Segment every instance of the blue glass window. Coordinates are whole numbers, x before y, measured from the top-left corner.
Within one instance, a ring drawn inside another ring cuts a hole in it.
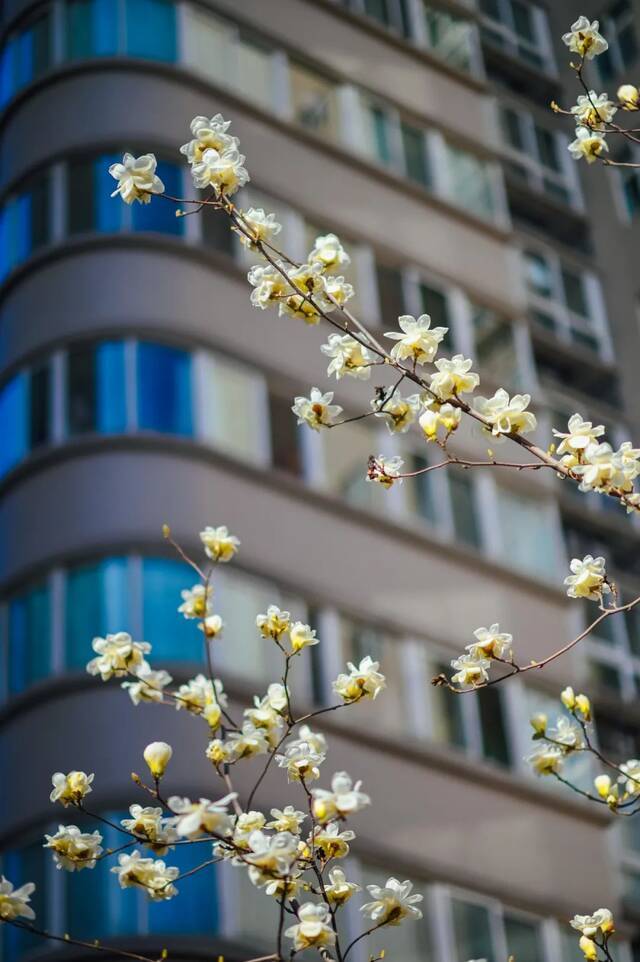
[[[40,840],[19,850],[6,851],[2,856],[2,872],[13,884],[17,888],[28,882],[33,882],[36,887],[30,898],[30,904],[36,915],[36,923],[46,928],[47,887],[46,883],[47,869],[47,855]],[[0,925],[0,947],[2,956],[6,961],[19,959],[28,952],[36,948],[42,948],[43,942],[42,938],[10,925]]]
[[[143,429],[188,436],[192,435],[191,366],[191,356],[186,352],[172,347],[145,342],[140,342],[137,349],[137,374],[138,426]]]
[[[48,172],[41,172],[21,189],[19,194],[6,202],[0,212],[0,279],[29,256],[31,252],[49,241],[50,237],[50,181]]]
[[[126,427],[125,368],[124,342],[110,341],[70,349],[67,359],[66,384],[67,423],[69,433],[73,435],[87,432],[110,433],[122,433]]]
[[[28,25],[11,36],[5,44],[0,55],[0,107],[4,106],[18,90],[47,71],[51,64],[51,18],[48,11],[37,15]]]
[[[80,939],[90,939],[138,933],[140,912],[146,898],[142,893],[134,889],[121,890],[115,875],[109,869],[118,862],[116,857],[97,864],[94,869],[71,873],[67,872],[62,873],[66,890],[66,912],[65,931]],[[97,828],[103,836],[103,848],[115,848],[127,841],[121,833],[107,825],[92,822],[83,826],[83,831],[92,831]],[[104,817],[115,823],[128,816],[123,812],[104,812]]]
[[[65,12],[66,59],[79,59],[116,53],[118,48],[118,4],[112,0],[66,0]]]
[[[143,561],[143,637],[153,645],[152,660],[173,660],[203,662],[204,656],[203,635],[194,620],[186,619],[176,611],[181,601],[180,591],[193,585],[195,578],[194,572],[188,565],[176,560],[146,557]]]
[[[218,930],[217,878],[214,864],[176,883],[180,895],[169,902],[148,903],[148,931],[155,933],[210,933]],[[163,858],[166,864],[178,867],[182,874],[211,858],[211,852],[207,845],[178,845]]]
[[[66,663],[69,668],[83,668],[93,655],[90,643],[95,636],[129,630],[129,583],[126,557],[114,557],[105,559],[95,564],[85,565],[72,568],[67,572],[66,582],[65,625]]]
[[[133,56],[172,62],[176,60],[176,12],[173,0],[126,0],[126,45],[127,53]]]
[[[47,676],[50,669],[50,598],[48,584],[38,584],[19,596],[12,598],[9,607],[9,688],[12,693],[18,692],[34,682]]]
[[[28,423],[29,419],[28,408],[28,380],[25,373],[20,373],[11,379],[0,391],[0,422],[4,427],[4,437],[3,442],[0,446],[0,477],[26,456],[28,449]]]
[[[172,202],[158,197],[152,199],[149,204],[134,203],[131,208],[133,229],[137,231],[151,231],[181,235],[184,229],[184,219],[176,216],[176,205]],[[157,169],[157,174],[163,182],[166,193],[175,197],[182,195],[182,184],[181,169],[172,163],[158,160]]]

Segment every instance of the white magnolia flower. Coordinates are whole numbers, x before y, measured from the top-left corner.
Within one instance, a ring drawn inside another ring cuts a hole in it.
[[[227,739],[226,745],[234,761],[268,753],[271,747],[267,733],[262,729],[247,721],[243,724],[241,732],[231,732]]]
[[[173,754],[172,748],[168,743],[161,741],[149,743],[145,748],[143,754],[144,759],[152,775],[156,779],[161,778],[164,774]]]
[[[188,682],[180,686],[176,695],[176,710],[185,709],[192,713],[202,715],[211,728],[216,728],[222,716],[222,708],[227,707],[228,699],[224,692],[222,682],[218,679],[212,680],[200,674]]]
[[[454,684],[477,686],[485,684],[489,679],[489,671],[491,663],[487,658],[479,657],[469,653],[452,660],[450,666],[456,670],[450,681]]]
[[[258,829],[252,832],[248,839],[249,853],[243,859],[264,874],[284,876],[290,872],[297,858],[299,842],[297,836],[286,831],[270,836]]]
[[[529,394],[516,394],[511,399],[505,389],[499,388],[492,398],[476,397],[474,404],[474,410],[485,418],[488,423],[488,429],[493,436],[499,436],[503,434],[525,434],[536,429],[537,423],[534,414],[526,410],[530,402],[531,398]]]
[[[564,584],[568,586],[567,595],[574,598],[584,598],[600,602],[603,593],[609,592],[610,588],[606,581],[605,559],[600,556],[595,558],[590,554],[581,559],[574,558],[570,563],[571,574],[564,579]]]
[[[154,154],[146,154],[136,158],[129,153],[125,153],[122,162],[113,164],[109,167],[109,173],[118,183],[116,190],[110,195],[113,197],[119,194],[123,201],[130,206],[135,201],[146,204],[150,202],[152,194],[162,194],[165,189],[163,182],[156,174],[157,162]]]
[[[422,403],[420,394],[415,394],[404,397],[397,391],[391,394],[394,388],[390,388],[385,397],[377,397],[371,400],[371,405],[376,417],[383,418],[390,433],[406,433],[411,425],[416,419]]]
[[[65,869],[69,871],[81,870],[85,868],[93,869],[98,858],[102,853],[102,836],[97,830],[92,833],[83,833],[76,825],[62,826],[62,824],[54,835],[45,834],[46,842],[43,847],[51,849],[53,853],[54,861],[58,869]]]
[[[267,695],[261,699],[259,696],[254,696],[254,706],[244,710],[244,716],[255,729],[262,729],[270,743],[274,743],[278,741],[281,732],[283,721],[281,713],[274,708]]]
[[[355,290],[352,284],[346,281],[343,276],[326,276],[323,291],[324,296],[320,299],[324,311],[328,312],[335,310],[336,306],[342,307],[349,299],[355,296]]]
[[[298,738],[286,747],[284,753],[276,754],[275,759],[279,767],[286,769],[289,781],[310,781],[318,779],[320,775],[319,765],[325,760],[325,753],[316,749],[311,743]]]
[[[456,354],[451,359],[443,358],[437,359],[435,363],[438,373],[431,375],[430,389],[442,400],[446,400],[452,397],[473,392],[478,385],[480,380],[479,375],[471,371],[473,360],[464,358],[463,354]]]
[[[0,879],[0,921],[12,921],[19,917],[23,917],[31,920],[35,919],[35,913],[29,904],[31,896],[35,890],[35,883],[29,882],[17,889],[2,875]]]
[[[128,690],[132,703],[137,706],[140,702],[163,702],[163,689],[172,682],[172,676],[165,670],[153,670],[147,665],[139,668],[136,672],[137,681],[126,681],[121,684],[122,689]]]
[[[210,601],[213,595],[213,587],[200,584],[196,584],[190,589],[185,589],[181,591],[182,603],[178,608],[178,612],[182,614],[187,619],[198,618],[202,618],[210,613]]]
[[[180,874],[178,867],[168,867],[163,861],[142,857],[138,851],[134,850],[131,854],[123,853],[119,855],[118,864],[110,870],[117,874],[121,888],[138,887],[143,888],[151,900],[156,901],[167,900],[178,894],[178,890],[172,883]]]
[[[309,948],[325,948],[335,944],[336,937],[330,922],[331,917],[326,905],[307,902],[301,905],[297,910],[298,922],[285,930],[285,936],[293,940],[294,950],[298,952]]]
[[[198,628],[203,631],[206,638],[211,639],[216,638],[222,631],[224,627],[224,623],[220,615],[216,614],[212,614],[207,616],[198,624]]]
[[[263,310],[281,303],[285,296],[291,293],[291,287],[281,272],[271,265],[255,265],[248,271],[247,278],[253,289],[250,299],[252,305]],[[278,261],[277,263],[285,270],[287,266]]]
[[[571,113],[576,116],[576,124],[582,124],[593,129],[600,130],[604,128],[604,124],[610,122],[617,111],[617,107],[614,102],[610,101],[606,93],[597,94],[591,89],[587,95],[578,96],[576,105],[571,108]]]
[[[581,126],[576,128],[576,138],[569,144],[567,148],[575,160],[579,160],[583,158],[590,164],[594,163],[603,152],[608,152],[608,147],[604,135],[597,131]]]
[[[262,830],[265,826],[266,818],[262,812],[252,810],[248,812],[244,812],[238,815],[235,823],[233,835],[233,843],[237,846],[245,848],[249,848],[249,837],[253,832]]]
[[[538,743],[531,754],[526,759],[531,765],[535,773],[539,775],[548,775],[560,772],[563,764],[565,752],[558,746],[541,743]]]
[[[288,704],[288,697],[287,690],[282,683],[277,682],[269,684],[264,701],[273,709],[278,712],[283,712]]]
[[[413,360],[417,365],[432,362],[440,344],[449,328],[439,327],[431,329],[431,317],[427,314],[422,314],[417,319],[410,315],[399,316],[398,321],[401,332],[388,332],[384,336],[397,341],[391,351],[391,356],[398,361],[409,359]]]
[[[329,885],[325,886],[326,895],[331,903],[336,906],[342,905],[352,897],[352,895],[361,890],[360,886],[354,883],[347,881],[345,874],[341,868],[335,867],[329,873]]]
[[[212,148],[220,152],[228,148],[239,148],[239,140],[235,137],[226,133],[232,122],[225,121],[220,113],[209,119],[203,116],[199,116],[193,119],[190,126],[193,139],[180,147],[180,153],[186,156],[188,163],[192,164],[200,162],[204,153],[207,149]]]
[[[374,481],[386,488],[391,487],[395,482],[402,483],[403,479],[399,476],[405,461],[400,456],[386,457],[381,454],[376,457],[369,458],[366,480],[370,482]]]
[[[210,741],[205,751],[206,757],[216,766],[229,763],[234,760],[232,747],[219,738],[215,738]]]
[[[339,674],[332,686],[334,691],[343,698],[345,703],[354,702],[364,698],[375,699],[381,690],[386,689],[386,678],[379,670],[379,662],[373,661],[370,656],[365,656],[356,667],[352,662],[347,662],[348,674],[344,673]]]
[[[622,84],[617,91],[617,97],[623,110],[631,111],[638,110],[640,106],[640,90],[635,85],[629,84]]]
[[[323,824],[338,818],[344,818],[357,812],[371,803],[371,798],[360,790],[360,780],[354,785],[350,776],[345,772],[339,772],[333,775],[330,791],[317,788],[312,790],[313,801],[312,806],[314,815],[319,822]]]
[[[237,797],[237,793],[231,793],[214,802],[205,798],[200,798],[198,802],[193,802],[188,798],[173,796],[168,799],[168,807],[176,815],[172,823],[180,837],[195,838],[203,834],[227,835],[233,833],[234,821],[233,816],[228,813],[228,805]]]
[[[128,831],[136,835],[140,841],[148,845],[157,855],[165,855],[177,840],[178,834],[173,826],[173,820],[169,818],[163,818],[163,809],[159,807],[144,807],[138,804],[132,804],[129,809],[131,818],[122,819],[121,824]]]
[[[437,440],[440,427],[445,438],[459,427],[462,414],[461,409],[449,403],[440,403],[431,398],[418,420],[419,425],[423,432],[427,441]]]
[[[306,818],[306,813],[295,809],[290,804],[283,809],[272,808],[270,811],[272,817],[272,821],[266,823],[266,828],[270,828],[277,832],[288,832],[294,834],[299,834],[302,823]]]
[[[583,694],[575,694],[573,688],[568,686],[561,692],[560,699],[563,705],[572,713],[579,712],[585,721],[591,720],[591,705],[587,696]]]
[[[303,264],[292,270],[288,269],[288,277],[291,283],[286,289],[283,296],[279,300],[279,315],[287,315],[301,319],[311,326],[318,324],[320,319],[319,306],[325,307],[326,303],[321,296],[325,289],[326,283],[319,264],[316,262]],[[307,299],[313,296],[315,303]]]
[[[198,535],[204,547],[206,555],[213,561],[225,563],[229,562],[237,552],[240,545],[239,539],[235,535],[230,535],[227,526],[214,527],[208,526]]]
[[[316,237],[313,247],[308,256],[308,262],[319,262],[322,266],[322,270],[332,270],[338,268],[344,268],[350,265],[350,258],[341,243],[338,237],[332,233]]]
[[[289,746],[304,743],[308,744],[314,752],[325,755],[327,752],[327,741],[324,735],[320,732],[311,730],[310,726],[305,724],[297,728],[298,738],[289,742]]]
[[[247,247],[253,247],[256,242],[266,242],[268,245],[282,231],[282,225],[276,221],[276,215],[273,213],[267,213],[261,208],[257,208],[250,207],[242,216],[244,223],[251,230],[253,237],[252,241],[245,234],[239,232],[240,242]]]
[[[121,676],[131,673],[136,674],[139,669],[149,667],[143,656],[151,651],[151,645],[146,642],[134,642],[130,634],[124,632],[119,632],[115,634],[107,634],[106,638],[97,637],[92,640],[92,647],[98,656],[87,663],[86,670],[92,675],[100,674],[102,680],[106,681],[113,676]]]
[[[619,766],[623,776],[618,780],[625,785],[625,791],[631,795],[635,795],[640,793],[640,760],[634,759],[630,759]]]
[[[404,919],[418,920],[422,918],[422,911],[415,906],[424,899],[421,894],[411,894],[413,883],[408,880],[401,882],[392,877],[387,880],[385,886],[368,885],[367,890],[374,900],[361,907],[361,911],[376,925],[398,925]]]
[[[577,724],[565,716],[560,716],[557,720],[555,728],[549,730],[548,737],[553,741],[558,742],[570,749],[574,750],[582,748],[584,744],[584,739],[581,730]]]
[[[94,773],[88,775],[81,771],[74,770],[66,774],[57,772],[52,775],[53,789],[50,794],[50,802],[59,801],[65,808],[70,804],[76,804],[92,791],[91,784],[94,779]]]
[[[328,357],[332,359],[327,369],[327,376],[335,375],[337,380],[346,375],[363,380],[370,379],[372,356],[368,350],[350,335],[341,335],[337,333],[331,333],[326,344],[321,345],[321,351]]]
[[[571,462],[568,466],[577,463],[582,453],[600,437],[605,433],[604,425],[593,426],[592,421],[585,421],[579,413],[575,413],[568,419],[568,432],[564,433],[553,429],[553,435],[557,438],[562,439],[557,449],[557,454],[561,456],[568,456]]]
[[[563,35],[562,39],[572,52],[578,53],[581,58],[592,59],[608,49],[608,43],[599,32],[599,21],[595,20],[591,23],[586,16],[580,16],[572,25],[570,31]]]
[[[320,639],[316,637],[316,630],[310,628],[310,626],[301,622],[296,622],[289,628],[289,636],[292,652],[297,653],[301,651],[306,647],[313,646],[319,643]]]
[[[307,840],[307,847],[315,849],[325,861],[344,858],[349,854],[350,848],[349,844],[355,837],[355,833],[350,830],[340,831],[339,822],[335,821],[324,826],[316,827],[315,831]]]
[[[344,411],[341,406],[332,404],[333,392],[322,393],[317,387],[312,387],[309,398],[301,396],[295,397],[292,410],[298,419],[297,424],[306,424],[312,429],[318,431],[322,428],[330,427],[335,423],[335,419]]]
[[[576,915],[570,922],[571,926],[589,938],[593,937],[600,934],[607,935],[614,931],[614,922],[612,912],[605,908],[600,908],[594,912],[592,916],[584,916]]]
[[[500,627],[498,623],[494,623],[488,629],[484,627],[476,629],[473,633],[477,641],[465,647],[473,657],[478,659],[487,658],[497,658],[507,660],[511,659],[513,635],[505,632],[500,632]]]
[[[289,629],[291,616],[290,612],[281,610],[277,605],[270,605],[267,610],[266,614],[259,614],[256,618],[256,624],[263,638],[271,638],[277,641]]]
[[[235,146],[222,148],[221,152],[213,148],[208,148],[203,152],[200,161],[192,163],[192,172],[195,188],[204,189],[211,186],[220,194],[230,196],[247,183],[250,179],[249,173],[244,166],[245,156],[239,152]]]

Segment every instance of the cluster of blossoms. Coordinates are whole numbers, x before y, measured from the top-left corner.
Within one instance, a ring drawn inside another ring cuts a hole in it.
[[[640,495],[633,493],[634,482],[640,473],[640,449],[633,448],[630,441],[623,442],[616,451],[609,442],[602,440],[605,430],[604,425],[594,425],[589,421],[585,421],[579,413],[575,413],[568,421],[568,430],[564,432],[553,430],[554,436],[560,440],[557,449],[561,464],[570,470],[573,476],[580,481],[580,490],[584,492],[595,491],[606,493],[624,494],[628,510],[632,510],[640,501]]]
[[[570,925],[580,933],[579,946],[585,958],[591,962],[598,959],[598,949],[602,950],[606,959],[612,959],[608,947],[609,937],[615,932],[615,926],[613,916],[610,910],[605,908],[599,908],[590,916],[583,916],[577,915],[570,921]]]
[[[466,687],[482,687],[488,683],[492,661],[511,664],[513,660],[512,643],[512,634],[500,631],[499,623],[494,623],[489,628],[481,627],[474,631],[475,641],[466,646],[465,653],[451,661],[451,667],[455,669],[455,673],[451,678],[451,684]]]
[[[592,717],[590,701],[585,694],[576,694],[570,686],[561,691],[560,700],[567,714],[562,714],[556,719],[555,727],[549,728],[547,716],[541,712],[530,719],[534,734],[531,738],[538,743],[527,759],[535,773],[542,776],[551,775],[560,775],[566,758],[573,753],[587,749],[587,726]]]
[[[595,601],[602,604],[604,594],[611,592],[611,586],[607,579],[605,567],[605,559],[601,556],[595,557],[588,555],[581,559],[575,558],[571,560],[570,565],[571,574],[565,578],[564,583],[567,587],[567,596],[574,598],[580,598]]]

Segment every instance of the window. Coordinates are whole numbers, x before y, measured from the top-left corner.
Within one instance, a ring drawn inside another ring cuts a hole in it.
[[[51,637],[50,600],[49,587],[45,581],[34,585],[24,592],[11,598],[9,604],[9,692],[17,693],[37,681],[48,676],[50,669],[50,645]]]
[[[65,21],[65,54],[67,59],[73,60],[116,53],[118,46],[118,6],[109,0],[67,0],[64,7]]]
[[[460,17],[423,0],[422,6],[424,14],[427,47],[437,56],[450,65],[462,70],[469,71],[473,69],[477,60],[476,51],[476,34],[474,28],[470,22]]]
[[[633,220],[640,209],[640,170],[635,167],[617,167],[615,172],[624,209],[629,220]],[[638,163],[638,155],[636,151],[632,150],[628,143],[617,151],[616,160],[622,163]]]
[[[438,516],[437,507],[437,499],[434,481],[431,473],[424,473],[418,475],[411,480],[408,486],[407,493],[411,510],[433,525],[437,523]],[[422,471],[430,465],[427,459],[419,455],[414,455],[402,470],[407,472]]]
[[[44,74],[50,68],[52,59],[51,46],[51,15],[49,10],[39,11],[22,26],[10,33],[0,54],[0,107],[4,106],[20,89]]]
[[[387,680],[387,688],[384,693],[386,703],[376,701],[375,706],[370,702],[361,704],[362,711],[353,722],[367,726],[376,725],[391,734],[407,732],[408,726],[407,706],[403,673],[403,659],[404,647],[400,639],[378,628],[343,617],[340,620],[341,663],[346,666],[347,661],[357,665],[369,654],[374,661],[378,661]]]
[[[552,580],[559,574],[559,559],[554,517],[549,504],[541,496],[531,497],[498,485],[497,494],[498,522],[501,546],[500,555],[505,564],[545,579]]]
[[[609,82],[636,64],[638,52],[638,46],[634,23],[634,14],[632,4],[627,0],[617,0],[610,7],[606,14],[600,18],[600,30],[607,39],[609,44],[609,49],[597,58],[597,66],[602,83]]]
[[[0,477],[6,473],[27,456],[29,448],[28,380],[27,373],[20,373],[7,382],[0,391],[0,422],[7,427],[3,445],[0,448]]]
[[[122,433],[126,428],[125,377],[125,356],[124,343],[115,341],[70,348],[66,362],[66,396],[67,428],[69,435],[88,433]]]
[[[140,429],[187,436],[192,435],[191,358],[187,352],[168,346],[146,342],[140,342],[137,349],[137,397],[138,425]]]
[[[392,329],[397,322],[397,318],[406,312],[406,307],[403,286],[402,271],[398,268],[387,266],[378,262],[376,266],[376,275],[381,325],[387,329]]]
[[[484,17],[482,32],[483,39],[493,46],[501,49],[522,62],[538,69],[542,68],[549,72],[555,70],[548,35],[548,25],[546,13],[542,8],[525,0],[479,0],[480,9]]]
[[[130,580],[126,557],[113,557],[90,564],[75,566],[67,571],[65,581],[65,640],[66,650],[65,665],[71,669],[83,669],[91,657],[91,642],[94,637],[122,631],[131,631],[129,588]]]
[[[521,962],[540,962],[544,957],[540,924],[519,917],[515,915],[505,915],[504,924],[509,956],[516,958]]]
[[[456,962],[464,962],[468,959],[491,959],[495,957],[491,933],[490,915],[486,907],[461,900],[457,898],[451,898],[452,926],[455,937],[457,956]]]
[[[619,619],[611,618],[602,623],[586,638],[590,661],[590,673],[594,685],[629,702],[636,700],[640,691],[640,640],[638,632],[638,616],[635,609]],[[585,627],[594,620],[594,615],[585,602],[583,606],[583,615],[582,622]],[[623,592],[622,602],[627,601],[638,594],[637,587],[634,586]]]
[[[467,743],[465,720],[462,698],[458,697],[451,697],[451,693],[446,687],[435,687],[430,690],[432,725],[431,733],[434,740],[439,743],[465,748]],[[429,674],[433,677],[440,674],[450,677],[452,669],[449,660],[433,661]]]
[[[518,350],[514,325],[490,309],[473,303],[471,305],[475,351],[478,367],[486,379],[495,384],[508,383],[511,387],[518,388],[524,387],[526,378]]]
[[[593,275],[562,261],[548,250],[530,249],[524,252],[524,269],[529,298],[531,319],[537,326],[553,332],[559,339],[601,354],[608,352],[609,348],[606,316],[599,282]]]
[[[174,0],[125,0],[123,5],[115,3],[111,0],[66,0],[64,9],[65,25],[65,58],[72,60],[122,53],[141,58],[170,61],[176,61],[176,14]]]
[[[405,166],[405,175],[409,179],[425,186],[430,186],[431,178],[428,166],[426,135],[422,130],[402,121],[400,128]]]
[[[502,698],[499,692],[494,688],[486,688],[478,692],[478,704],[483,757],[489,759],[506,766],[511,762],[510,756]]]
[[[265,393],[263,378],[252,369],[218,356],[203,353],[198,359],[200,365],[198,406],[200,414],[200,435],[207,441],[229,455],[254,463],[265,463],[264,428],[269,414],[265,409]]]
[[[175,0],[125,0],[125,20],[126,54],[136,57],[172,62],[176,60],[176,7]]]
[[[462,471],[451,471],[448,476],[455,540],[473,547],[480,548],[482,544],[481,534],[473,480],[471,476]]]
[[[291,399],[271,394],[269,397],[270,433],[272,462],[274,466],[296,476],[303,476],[303,454],[301,445],[300,428],[297,424],[291,409]]]
[[[337,140],[339,136],[339,123],[336,84],[299,63],[291,62],[289,70],[291,105],[294,122],[326,139]]]
[[[175,559],[143,558],[142,565],[143,604],[143,637],[152,644],[153,659],[160,661],[181,661],[202,663],[204,659],[204,638],[195,621],[184,618],[177,610],[182,601],[180,591],[190,588],[197,578],[193,570],[185,564]]]
[[[426,313],[431,317],[431,327],[445,327],[447,332],[440,344],[440,353],[453,353],[453,345],[452,317],[447,294],[427,283],[419,282],[418,286],[421,312]]]
[[[49,171],[41,171],[24,182],[17,193],[12,196],[5,202],[0,210],[0,280],[38,249],[50,241],[51,191]]]
[[[502,105],[499,110],[503,146],[509,159],[508,168],[512,175],[525,183],[532,189],[573,206],[579,206],[581,198],[577,181],[573,175],[567,151],[567,138],[560,132],[550,130],[538,124],[528,112]]]
[[[448,201],[479,217],[487,219],[495,219],[497,212],[496,196],[493,181],[494,174],[491,165],[487,162],[457,147],[445,142],[445,159],[447,184],[444,193]]]

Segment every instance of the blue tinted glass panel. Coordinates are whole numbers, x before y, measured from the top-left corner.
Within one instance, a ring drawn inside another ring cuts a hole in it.
[[[115,857],[96,865],[94,869],[71,873],[63,872],[66,889],[66,912],[65,931],[69,931],[75,938],[90,939],[138,933],[139,929],[140,908],[146,896],[134,889],[121,890],[115,875],[109,871],[117,862]],[[103,848],[116,848],[126,840],[121,833],[107,825],[92,823],[82,827],[86,831],[93,831],[96,827],[103,836]],[[115,823],[128,815],[124,812],[104,812],[104,817]]]
[[[0,391],[0,423],[3,427],[3,442],[0,446],[0,477],[25,457],[28,451],[28,429],[29,425],[28,396],[28,380],[25,374],[21,373],[10,380]]]
[[[126,425],[125,366],[124,353],[125,347],[123,342],[106,342],[98,345],[96,361],[97,373],[96,412],[97,429],[102,433],[119,433],[124,432]]]
[[[46,913],[46,904],[47,888],[46,884],[47,866],[47,854],[39,841],[22,849],[5,852],[2,856],[2,872],[17,888],[28,882],[33,882],[36,887],[30,898],[30,904],[36,914],[36,920],[45,928],[47,924]],[[43,938],[6,924],[0,927],[0,936],[5,962],[13,962],[35,948],[42,948]]]
[[[192,587],[195,577],[194,571],[184,563],[168,559],[144,558],[143,563],[143,637],[153,645],[153,660],[179,660],[203,662],[204,656],[203,634],[197,627],[197,621],[186,619],[176,611],[182,600],[180,594],[181,590]]]
[[[174,62],[176,58],[176,16],[174,0],[126,0],[126,41],[127,53],[133,56]]]
[[[191,378],[191,358],[187,352],[161,345],[144,342],[138,344],[137,357],[138,423],[139,428],[187,436],[192,434]]]
[[[15,37],[8,39],[0,53],[0,107],[4,106],[10,99],[17,88],[17,82],[15,78],[16,68],[16,52],[17,42]]]
[[[66,56],[69,59],[79,59],[114,53],[118,50],[118,3],[114,0],[66,0],[65,11]]]
[[[118,183],[109,175],[109,168],[112,164],[122,162],[122,154],[103,154],[94,161],[95,195],[94,199],[95,209],[95,229],[104,232],[116,232],[122,229],[127,209],[119,196],[110,197]]]
[[[80,566],[69,570],[66,579],[65,627],[66,665],[71,668],[84,667],[93,656],[91,642],[94,637],[129,630],[129,584],[126,558],[114,557],[102,561],[97,564]]]
[[[67,356],[66,373],[66,409],[67,429],[70,435],[85,433],[122,433],[126,427],[125,374],[124,342],[105,342],[98,345],[81,346],[70,349]]]
[[[212,933],[218,929],[217,882],[215,866],[211,865],[177,883],[179,895],[170,901],[159,903],[148,903],[148,931],[155,933]],[[212,857],[206,845],[178,845],[163,858],[167,865],[179,867],[181,875]]]
[[[12,693],[19,692],[32,683],[48,675],[50,668],[50,610],[48,585],[43,584],[34,587],[27,592],[13,599],[9,606],[9,688]]]
[[[134,203],[131,208],[133,229],[137,231],[151,231],[181,235],[184,229],[184,219],[175,216],[176,207],[174,203],[159,197],[153,197],[149,204]],[[174,196],[180,196],[182,188],[180,168],[167,162],[159,161],[157,167],[157,174],[163,182],[166,193]]]

